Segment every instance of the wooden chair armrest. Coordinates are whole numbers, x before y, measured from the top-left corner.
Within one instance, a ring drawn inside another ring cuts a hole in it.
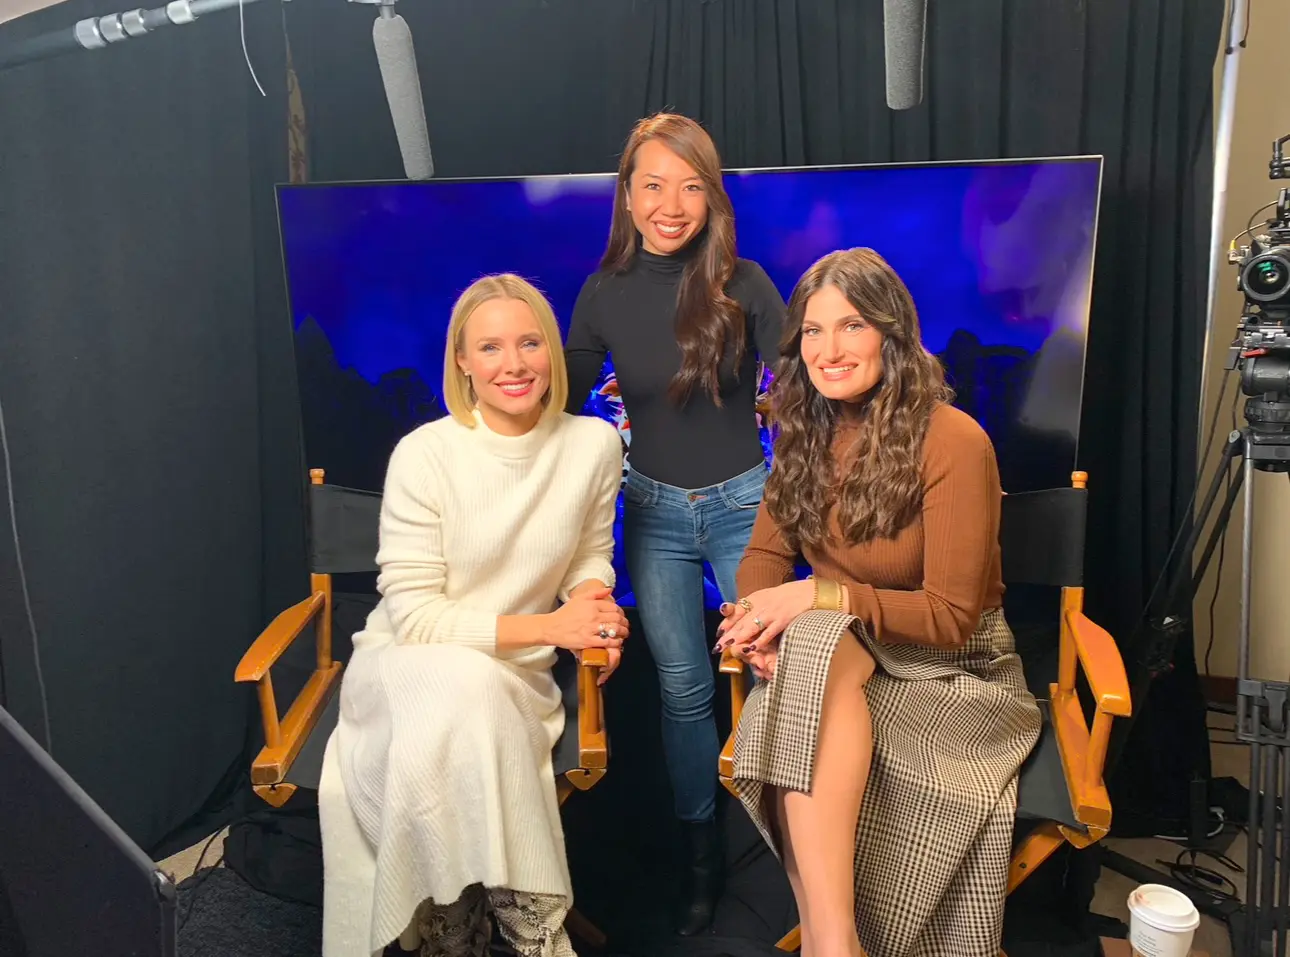
[[[266,676],[271,668],[291,644],[305,629],[325,604],[325,595],[319,591],[308,598],[283,611],[266,627],[243,656],[235,672],[235,682],[257,682]]]
[[[1116,717],[1129,717],[1132,711],[1129,685],[1123,661],[1113,637],[1104,629],[1081,612],[1067,611],[1065,615],[1067,628],[1073,641],[1076,654],[1087,679],[1098,709]]]
[[[1058,681],[1050,686],[1052,722],[1076,819],[1087,828],[1090,840],[1098,840],[1110,830],[1111,807],[1103,776],[1112,725],[1115,717],[1128,717],[1131,713],[1130,691],[1122,659],[1111,635],[1084,615],[1080,606],[1082,594],[1069,588],[1063,602]],[[1075,685],[1076,666],[1084,671],[1096,703],[1092,726],[1088,727]]]
[[[342,664],[335,662],[327,669],[314,671],[279,724],[276,713],[272,714],[272,722],[265,721],[266,744],[252,764],[251,775],[253,784],[261,786],[280,784],[338,688]]]
[[[608,654],[606,649],[600,648],[594,649],[585,649],[576,653],[580,665],[593,668],[602,668],[608,666]]]
[[[743,660],[733,654],[729,648],[722,652],[719,667],[720,672],[725,674],[742,675],[744,671],[744,664]]]
[[[718,765],[719,778],[725,785],[733,779],[734,773],[734,754],[736,734],[733,729],[720,751]]]
[[[578,711],[579,763],[582,770],[607,769],[608,750],[606,730],[604,726],[602,689],[598,682],[601,669],[608,666],[608,652],[604,649],[587,649],[578,653]]]
[[[731,698],[732,734],[739,724],[747,693],[744,662],[732,653],[730,649],[726,649],[722,653],[719,666],[720,673],[731,675]]]

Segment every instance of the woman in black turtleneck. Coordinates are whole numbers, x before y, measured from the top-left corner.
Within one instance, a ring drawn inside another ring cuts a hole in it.
[[[610,353],[631,429],[630,470],[624,495],[626,560],[646,638],[657,666],[662,694],[663,738],[677,813],[687,835],[688,875],[677,918],[678,933],[701,933],[711,921],[723,863],[714,817],[719,743],[713,712],[713,669],[704,620],[703,564],[711,565],[725,601],[735,599],[735,572],[750,535],[767,474],[754,409],[762,362],[775,363],[785,308],[782,298],[760,265],[736,257],[733,211],[722,182],[720,158],[710,137],[697,123],[680,115],[660,114],[641,121],[630,136],[620,164],[609,242],[599,270],[586,281],[576,303],[566,346],[570,385],[568,411],[579,412]]]

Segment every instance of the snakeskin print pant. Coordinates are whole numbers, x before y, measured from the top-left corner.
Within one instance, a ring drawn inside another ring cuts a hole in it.
[[[426,900],[417,911],[416,922],[420,938],[420,957],[488,957],[492,931],[490,914],[495,917],[503,937],[520,957],[576,957],[563,924],[568,908],[566,899],[560,897],[522,893],[503,888],[488,890],[477,884],[466,888],[459,899],[451,904],[441,905]]]

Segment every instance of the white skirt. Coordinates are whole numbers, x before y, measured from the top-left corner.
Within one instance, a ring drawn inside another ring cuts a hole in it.
[[[329,744],[319,796],[325,872],[324,957],[365,957],[378,952],[407,928],[421,902],[452,903],[470,884],[572,898],[551,756],[565,723],[560,691],[549,670],[532,671],[468,648],[444,644],[400,645],[374,639],[370,632],[356,638],[354,652],[342,682],[340,722]]]

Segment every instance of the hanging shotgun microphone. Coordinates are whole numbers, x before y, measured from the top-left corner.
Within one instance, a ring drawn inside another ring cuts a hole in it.
[[[411,32],[405,20],[394,11],[394,0],[379,0],[379,15],[373,26],[373,41],[387,99],[402,157],[406,177],[411,180],[427,179],[435,175],[422,94]]]
[[[923,96],[927,0],[883,0],[883,10],[887,105],[894,110],[910,109],[921,103]]]

